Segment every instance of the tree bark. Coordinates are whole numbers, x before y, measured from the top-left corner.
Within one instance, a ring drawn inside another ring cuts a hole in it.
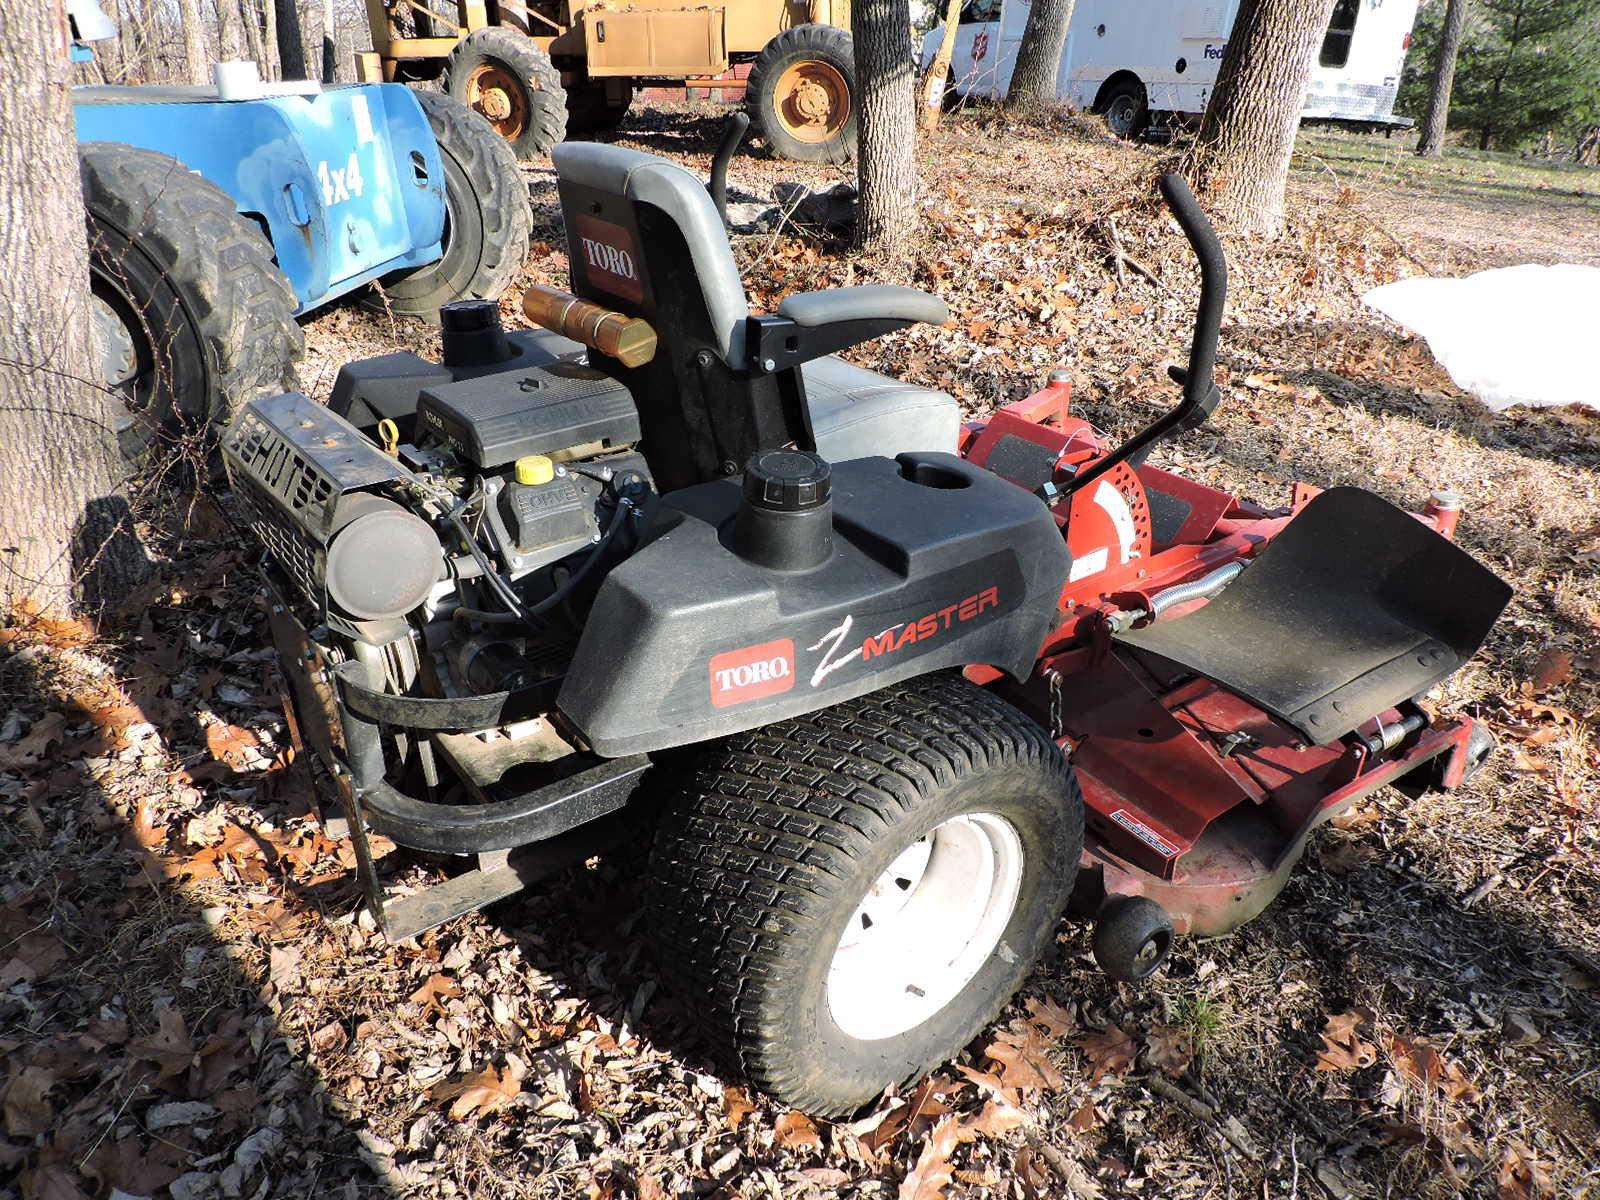
[[[1075,0],[1033,0],[1025,26],[1007,96],[1007,104],[1025,103],[1054,104],[1057,100],[1057,79]]]
[[[237,0],[214,0],[217,22],[218,62],[235,61],[242,57]]]
[[[1274,238],[1281,230],[1287,176],[1314,54],[1330,22],[1333,0],[1241,0],[1195,148],[1195,167],[1217,210],[1241,231]]]
[[[330,84],[337,81],[337,64],[336,59],[337,31],[335,5],[334,0],[323,0],[322,17],[323,36],[322,45],[321,77],[323,83]]]
[[[299,10],[297,0],[273,0],[276,14],[276,37],[283,78],[287,80],[303,80],[308,78],[305,52]]]
[[[185,65],[188,82],[195,84],[203,84],[209,81],[211,72],[201,20],[199,0],[178,0],[178,10],[182,27]]]
[[[241,24],[244,30],[244,45],[247,56],[258,65],[260,76],[264,79],[272,78],[271,63],[264,43],[260,17],[253,0],[236,0]],[[264,0],[269,4],[271,0]]]
[[[898,250],[909,237],[916,215],[916,190],[914,69],[908,0],[860,0],[852,6],[852,30],[859,95],[857,238],[861,245],[881,250]]]
[[[65,612],[80,594],[97,603],[132,585],[144,560],[134,540],[127,503],[120,494],[121,468],[106,395],[98,382],[84,377],[99,361],[90,333],[88,258],[70,93],[69,34],[63,5],[29,0],[0,0],[0,28],[7,30],[9,73],[0,95],[0,259],[7,267],[0,275],[0,609]]]
[[[1446,130],[1455,70],[1467,14],[1468,0],[1448,0],[1448,8],[1434,60],[1429,100],[1416,153],[1422,156],[1440,156]]]

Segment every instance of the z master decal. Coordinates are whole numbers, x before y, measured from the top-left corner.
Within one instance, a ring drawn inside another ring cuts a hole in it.
[[[720,708],[786,692],[794,686],[795,669],[793,640],[785,638],[718,654],[709,661],[709,683],[712,705]]]
[[[972,620],[989,609],[998,607],[1000,602],[998,587],[989,587],[981,592],[914,620],[897,624],[864,641],[860,651],[864,660],[895,652],[920,641],[924,642],[950,630],[952,626]]]

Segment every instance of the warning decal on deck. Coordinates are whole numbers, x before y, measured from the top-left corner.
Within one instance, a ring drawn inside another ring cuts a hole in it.
[[[1163,856],[1169,858],[1177,856],[1179,851],[1146,824],[1122,809],[1110,813],[1110,819],[1128,830]]]

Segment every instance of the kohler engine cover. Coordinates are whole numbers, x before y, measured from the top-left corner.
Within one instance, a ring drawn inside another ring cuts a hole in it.
[[[832,465],[832,553],[806,570],[773,569],[735,550],[741,484],[718,480],[668,494],[641,550],[611,571],[600,590],[559,697],[559,706],[601,755],[618,756],[703,741],[821,708],[930,671],[976,663],[995,665],[1019,679],[1027,677],[1056,613],[1070,558],[1050,512],[1036,497],[950,454],[904,454],[898,460],[868,458]]]
[[[340,416],[297,392],[249,401],[237,414],[223,438],[222,459],[240,515],[308,600],[323,606],[327,544],[340,524],[350,497],[408,477],[404,469]]]

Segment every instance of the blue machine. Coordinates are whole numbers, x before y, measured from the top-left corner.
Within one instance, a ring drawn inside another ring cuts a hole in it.
[[[74,89],[78,141],[121,142],[167,154],[227,192],[243,215],[260,225],[273,245],[277,264],[293,288],[299,316],[384,275],[430,263],[440,257],[446,222],[445,177],[438,144],[415,94],[402,84],[376,84],[320,89],[317,84],[261,85],[258,99],[222,99],[227,88],[91,86]]]

